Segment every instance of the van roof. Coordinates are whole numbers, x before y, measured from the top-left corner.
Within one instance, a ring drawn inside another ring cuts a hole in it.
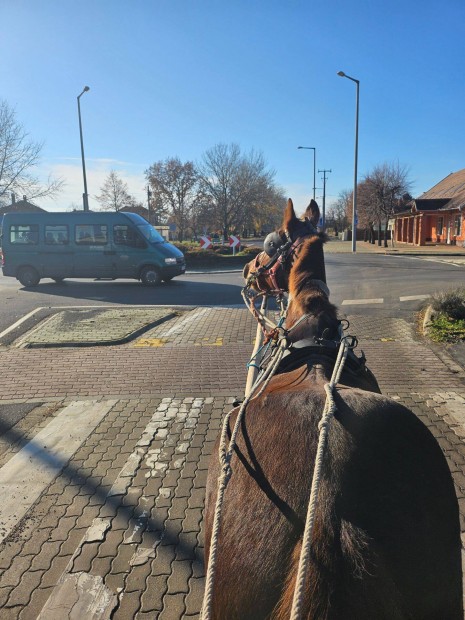
[[[129,212],[103,211],[74,211],[70,212],[12,212],[4,214],[4,218],[13,219],[16,221],[40,222],[42,220],[49,220],[47,221],[67,219],[65,220],[97,219],[104,219],[108,218],[112,219],[116,217],[120,218],[123,217],[130,220],[136,225],[148,224],[147,220],[138,214]]]

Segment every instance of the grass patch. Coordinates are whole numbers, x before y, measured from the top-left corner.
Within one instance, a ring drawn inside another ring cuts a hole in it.
[[[430,301],[432,308],[437,314],[432,320],[429,329],[429,334],[431,339],[436,342],[446,342],[453,343],[465,340],[465,289],[464,287],[444,292],[440,292],[433,295]]]
[[[442,342],[455,343],[465,339],[465,319],[453,319],[443,314],[441,314],[432,320],[429,329],[429,335],[432,340],[436,342]]]

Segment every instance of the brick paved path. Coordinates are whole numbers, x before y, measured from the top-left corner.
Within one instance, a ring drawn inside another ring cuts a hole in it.
[[[121,346],[78,349],[7,349],[0,352],[0,420],[3,408],[29,402],[30,411],[12,427],[2,426],[0,445],[0,486],[3,467],[25,452],[28,459],[36,437],[73,402],[97,399],[109,410],[52,481],[45,483],[39,496],[0,545],[0,618],[29,619],[94,618],[96,607],[104,611],[101,616],[124,620],[148,618],[176,619],[199,616],[204,576],[201,522],[208,460],[224,412],[229,409],[233,398],[242,394],[245,381],[245,368],[256,326],[245,309],[196,309],[163,324],[134,342]],[[465,373],[444,358],[447,364],[414,336],[412,328],[400,319],[379,319],[351,316],[350,333],[356,334],[383,391],[411,408],[434,433],[444,451],[453,474],[460,505],[462,529],[465,533]],[[191,316],[185,330],[176,327]],[[53,447],[35,446],[46,452]],[[83,411],[93,404],[82,405]]]

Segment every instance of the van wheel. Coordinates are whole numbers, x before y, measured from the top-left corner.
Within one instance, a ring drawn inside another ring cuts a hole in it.
[[[64,278],[60,277],[56,277],[58,278],[51,278],[56,282],[54,283],[61,284],[64,280]]]
[[[155,286],[159,285],[161,281],[161,277],[159,271],[153,266],[145,266],[141,271],[140,275],[140,279],[143,285],[148,286]]]
[[[18,273],[17,278],[21,284],[25,287],[31,287],[35,286],[40,282],[40,278],[39,274],[36,269],[30,266],[28,266],[20,269]]]

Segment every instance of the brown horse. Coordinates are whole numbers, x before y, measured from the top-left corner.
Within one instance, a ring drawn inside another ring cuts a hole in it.
[[[337,410],[329,428],[315,518],[309,571],[305,582],[302,617],[310,620],[462,620],[461,546],[458,507],[451,476],[442,451],[433,436],[411,411],[379,393],[376,383],[354,356],[348,358],[334,396]],[[322,273],[322,239],[315,236],[303,242],[288,279],[290,297],[286,325],[292,346],[263,394],[248,403],[241,425],[231,463],[233,473],[225,493],[213,589],[212,618],[224,620],[289,619],[318,439],[318,425],[325,403],[324,385],[329,381],[334,363],[339,323],[336,310],[318,284]],[[220,471],[218,452],[214,450],[208,475],[205,522],[206,547],[205,556],[208,561],[218,476]],[[237,411],[229,418],[230,433]]]
[[[315,201],[311,200],[301,220],[296,217],[292,201],[289,198],[280,229],[275,233],[271,233],[265,241],[266,250],[258,254],[255,259],[246,264],[243,270],[243,275],[246,280],[253,274],[255,275],[251,282],[251,288],[258,292],[268,290],[277,291],[281,290],[288,291],[288,275],[293,262],[299,253],[301,245],[304,239],[318,234],[316,228],[320,215],[319,207]],[[326,282],[326,277],[324,271],[324,262],[322,262],[321,280]]]

